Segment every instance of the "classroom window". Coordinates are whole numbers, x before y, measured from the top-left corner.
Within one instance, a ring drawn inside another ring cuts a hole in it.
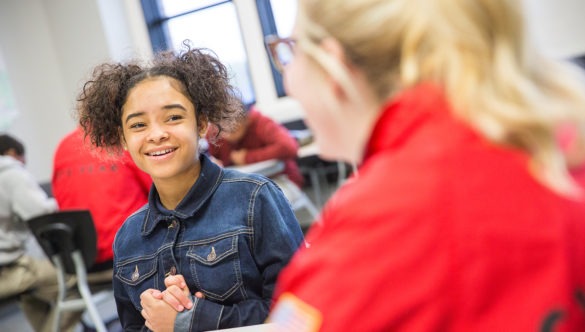
[[[255,93],[253,87],[248,64],[249,60],[243,40],[241,27],[234,2],[239,0],[199,0],[195,1],[173,0],[141,0],[144,13],[154,51],[174,49],[178,50],[181,46],[181,42],[185,39],[191,40],[193,46],[209,48],[215,52],[223,63],[227,65],[232,77],[232,82],[242,93],[242,98],[245,104],[255,103]],[[263,36],[276,34],[285,37],[291,34],[297,7],[296,0],[255,0]],[[285,96],[281,74],[271,66],[273,80],[279,97]]]
[[[241,92],[242,100],[246,105],[255,102],[255,97],[248,66],[248,59],[245,49],[235,6],[232,1],[221,0],[202,0],[194,1],[172,0],[142,0],[143,9],[154,51],[163,50],[180,50],[184,40],[189,39],[193,47],[207,48],[214,52],[228,68],[232,82]]]
[[[294,20],[296,16],[297,6],[297,2],[292,0],[270,0],[270,4],[272,8],[276,29],[277,34],[282,37],[289,37],[292,33],[293,28],[294,24]]]

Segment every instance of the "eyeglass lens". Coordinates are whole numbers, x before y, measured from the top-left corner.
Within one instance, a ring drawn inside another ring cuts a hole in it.
[[[289,43],[285,41],[281,41],[275,45],[275,51],[277,59],[281,67],[285,67],[287,65],[291,62],[293,58],[293,54],[292,45]]]

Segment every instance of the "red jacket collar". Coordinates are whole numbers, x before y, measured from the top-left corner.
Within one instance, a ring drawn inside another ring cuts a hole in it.
[[[449,108],[443,92],[440,88],[432,84],[425,83],[403,91],[392,98],[384,105],[370,137],[364,157],[364,161],[380,151],[384,150],[391,149],[402,141],[408,138],[410,132],[416,128],[418,123],[425,119],[433,113],[438,112],[448,112]]]

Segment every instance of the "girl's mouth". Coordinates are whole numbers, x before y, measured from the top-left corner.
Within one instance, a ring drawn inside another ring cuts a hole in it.
[[[175,151],[177,149],[175,148],[170,148],[168,149],[157,151],[146,153],[147,156],[156,157],[158,157],[166,155]]]

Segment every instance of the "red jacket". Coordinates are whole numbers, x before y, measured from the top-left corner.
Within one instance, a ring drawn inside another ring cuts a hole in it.
[[[245,134],[239,142],[231,143],[220,138],[215,144],[210,144],[209,149],[210,154],[221,161],[225,167],[233,165],[229,155],[233,151],[243,149],[247,149],[245,160],[247,164],[273,159],[283,160],[285,164],[284,172],[289,178],[292,181],[300,187],[303,185],[304,179],[296,162],[298,148],[298,144],[285,127],[252,108],[248,114],[248,122]],[[210,132],[209,135],[213,136],[217,133]]]
[[[128,216],[147,203],[149,190],[152,183],[150,176],[137,168],[127,152],[121,157],[108,156],[107,152],[92,149],[89,143],[84,142],[82,132],[79,128],[66,136],[60,143],[54,155],[54,160],[52,182],[52,192],[61,210],[78,209],[89,209],[95,225],[97,236],[97,251],[96,264],[113,260],[112,245],[116,232]]]
[[[277,331],[504,331],[534,331],[551,329],[557,331],[585,331],[585,211],[583,202],[570,201],[555,194],[534,179],[528,171],[528,158],[524,153],[487,142],[465,124],[454,119],[442,94],[431,86],[421,86],[404,93],[386,106],[373,132],[358,176],[349,180],[326,205],[320,221],[307,234],[308,247],[300,249],[280,275],[270,320],[279,324]]]

